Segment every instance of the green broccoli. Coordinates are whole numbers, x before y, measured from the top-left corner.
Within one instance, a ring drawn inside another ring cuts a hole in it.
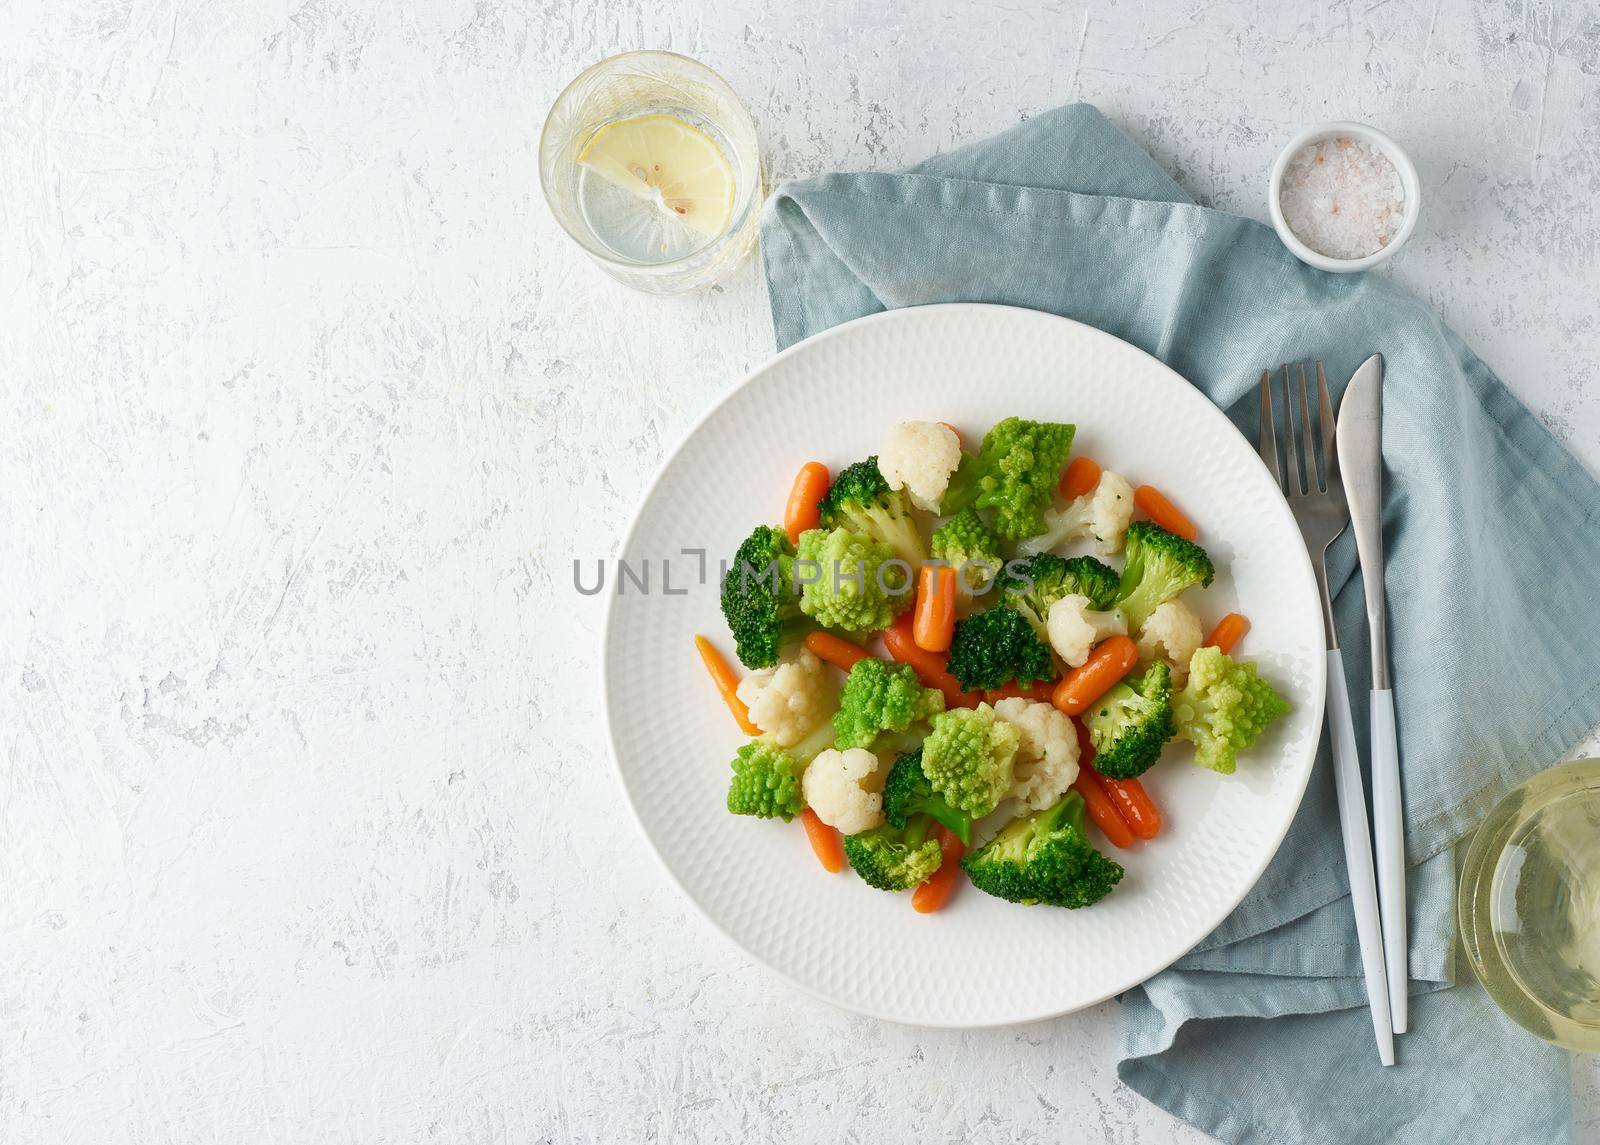
[[[1119,589],[1117,602],[1127,617],[1130,630],[1137,630],[1159,606],[1191,587],[1211,585],[1214,574],[1213,563],[1199,545],[1148,522],[1137,522],[1129,526],[1126,536],[1126,560]]]
[[[1000,688],[1013,679],[1024,688],[1034,681],[1053,678],[1055,669],[1048,645],[1040,640],[1030,621],[1014,608],[995,606],[956,623],[950,647],[947,668],[965,691]]]
[[[931,876],[942,864],[943,851],[939,840],[928,836],[924,817],[905,829],[885,825],[843,838],[843,848],[847,860],[864,882],[877,889],[895,892],[910,890]]]
[[[961,861],[972,883],[986,893],[1013,902],[1029,905],[1041,903],[1073,909],[1091,905],[1108,895],[1125,873],[1121,865],[1099,854],[1090,841],[1085,828],[1085,806],[1081,795],[1071,790],[1051,808],[1015,819],[984,845]]]
[[[873,456],[839,470],[822,500],[818,502],[821,526],[828,529],[844,527],[890,546],[896,555],[914,568],[927,559],[927,548],[919,530],[913,508],[905,491],[891,489],[879,470],[877,457]]]
[[[901,599],[910,585],[910,572],[895,558],[891,547],[844,528],[809,530],[801,535],[794,564],[795,580],[802,585],[799,609],[822,626],[862,636],[889,627],[900,608]]]
[[[778,817],[788,822],[805,807],[800,783],[805,769],[816,756],[833,745],[833,728],[825,722],[799,743],[784,749],[767,735],[739,747],[732,764],[733,776],[727,794],[727,808],[731,813],[766,818]]]
[[[994,531],[1003,539],[1017,541],[1045,532],[1043,512],[1051,503],[1076,430],[1073,425],[1032,421],[1012,416],[995,425],[984,438],[978,456],[965,455],[950,480],[940,507],[942,515],[953,515],[970,506],[994,510]]]
[[[1172,703],[1179,737],[1196,745],[1196,763],[1222,774],[1235,773],[1237,752],[1249,747],[1268,725],[1289,710],[1289,705],[1258,672],[1253,662],[1236,662],[1215,647],[1201,647],[1191,659],[1188,682]]]
[[[1000,582],[1004,603],[1018,610],[1042,639],[1046,639],[1046,624],[1050,607],[1064,596],[1078,594],[1088,598],[1090,608],[1100,611],[1108,610],[1113,606],[1119,589],[1120,577],[1116,570],[1092,557],[1086,556],[1067,558],[1045,552],[1008,563]]]
[[[948,710],[931,718],[931,730],[922,747],[921,767],[931,789],[956,809],[978,819],[992,812],[1014,783],[1014,766],[1021,736],[1015,726],[998,718],[986,702],[974,709],[962,708]]]
[[[1139,677],[1123,680],[1095,703],[1086,720],[1096,755],[1093,766],[1103,774],[1118,779],[1130,779],[1140,775],[1156,762],[1163,747],[1175,734],[1170,666],[1164,661],[1156,661]]]
[[[944,710],[944,695],[938,690],[923,687],[914,669],[908,665],[895,665],[876,657],[867,657],[858,661],[851,670],[840,696],[839,708],[833,719],[837,748],[871,748],[882,732],[904,732],[911,724]]]
[[[1004,566],[999,540],[983,521],[975,509],[968,507],[949,519],[932,534],[931,553],[936,560],[947,562],[958,570],[957,591],[964,599],[985,592]]]
[[[759,525],[741,544],[723,577],[721,589],[721,609],[735,641],[737,658],[748,668],[757,669],[775,666],[783,646],[801,639],[810,625],[801,612],[800,596],[794,583],[793,562],[795,554],[783,530]]]
[[[934,791],[923,770],[922,748],[914,751],[900,756],[889,771],[882,792],[882,808],[886,822],[892,827],[904,829],[919,816],[927,816],[946,827],[965,845],[971,845],[972,819],[967,813],[952,806],[941,796]]]

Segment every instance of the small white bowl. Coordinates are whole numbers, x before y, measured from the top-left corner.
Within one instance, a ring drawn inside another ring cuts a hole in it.
[[[1339,121],[1312,126],[1296,135],[1278,156],[1272,168],[1269,186],[1269,211],[1275,229],[1282,242],[1301,261],[1315,268],[1336,273],[1348,273],[1368,269],[1390,258],[1406,243],[1415,228],[1421,204],[1419,176],[1409,156],[1386,134],[1370,126],[1350,121]],[[1338,136],[1346,136],[1368,144],[1382,152],[1394,165],[1400,177],[1405,201],[1405,216],[1398,231],[1388,244],[1373,253],[1357,259],[1343,259],[1326,256],[1310,248],[1291,230],[1283,214],[1280,199],[1284,174],[1292,157],[1307,145]]]

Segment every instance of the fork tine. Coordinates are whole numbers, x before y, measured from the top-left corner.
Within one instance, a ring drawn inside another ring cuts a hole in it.
[[[1339,483],[1340,477],[1336,444],[1336,425],[1322,361],[1317,359],[1316,367],[1325,479],[1325,488],[1332,488]]]
[[[1280,468],[1276,428],[1271,391],[1271,370],[1263,372],[1260,383],[1260,419],[1258,452],[1274,479],[1282,490],[1282,476]]]
[[[1305,483],[1308,492],[1318,492],[1324,488],[1319,482],[1315,447],[1308,398],[1307,376],[1304,363],[1300,363],[1298,369],[1300,409],[1301,413],[1300,422]]]
[[[1286,492],[1289,496],[1302,495],[1307,491],[1302,483],[1298,452],[1298,446],[1295,436],[1294,412],[1288,364],[1283,364],[1282,369],[1283,395],[1285,407],[1284,442],[1284,460],[1286,471],[1284,484]]]

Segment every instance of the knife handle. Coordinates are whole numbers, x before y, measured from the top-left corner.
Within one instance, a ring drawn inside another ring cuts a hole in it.
[[[1371,693],[1370,717],[1371,731],[1371,777],[1376,861],[1386,966],[1394,1033],[1406,1033],[1408,1026],[1408,1000],[1406,863],[1404,840],[1403,803],[1400,781],[1393,695],[1390,689],[1374,689]]]

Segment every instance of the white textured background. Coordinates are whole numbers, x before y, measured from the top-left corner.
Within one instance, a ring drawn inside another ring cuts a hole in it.
[[[0,1141],[57,1143],[894,1140],[1199,1140],[1117,1084],[1109,1065],[1113,1008],[1013,1031],[936,1035],[849,1017],[792,994],[714,937],[656,873],[618,804],[597,718],[593,659],[600,605],[571,591],[571,558],[607,556],[646,477],[700,409],[770,350],[770,328],[754,265],[706,295],[668,302],[629,295],[584,264],[543,211],[532,156],[538,123],[565,79],[614,50],[666,46],[711,62],[747,97],[774,177],[903,164],[1076,97],[1096,101],[1208,204],[1263,217],[1262,184],[1276,147],[1306,121],[1350,116],[1389,128],[1416,156],[1428,195],[1422,226],[1392,273],[1430,300],[1590,466],[1600,466],[1600,220],[1600,7],[1386,0],[1331,7],[1215,2],[1065,8],[1029,1],[919,8],[882,0],[444,3],[0,0],[0,1099]],[[1600,1140],[1600,1070],[1579,1062],[1580,1138]]]

